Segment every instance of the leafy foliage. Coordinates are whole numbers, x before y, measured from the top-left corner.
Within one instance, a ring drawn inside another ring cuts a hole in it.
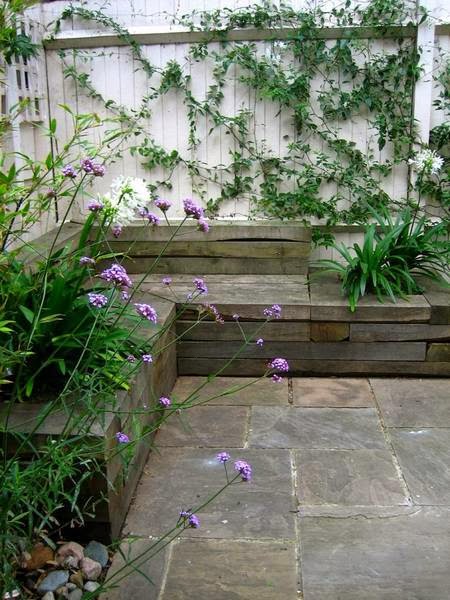
[[[353,252],[344,245],[333,245],[345,261],[343,263],[331,260],[324,260],[319,263],[327,272],[335,272],[340,276],[344,293],[348,296],[350,308],[354,312],[359,299],[368,293],[375,293],[381,302],[387,296],[395,302],[396,298],[421,292],[421,286],[418,278],[425,277],[440,282],[444,282],[444,276],[449,274],[450,244],[446,223],[431,224],[423,217],[418,219],[408,209],[397,215],[395,221],[389,214],[375,215],[375,222],[367,225],[362,246],[354,243]]]

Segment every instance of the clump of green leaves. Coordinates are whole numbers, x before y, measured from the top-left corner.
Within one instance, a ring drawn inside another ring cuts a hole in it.
[[[319,263],[327,272],[335,272],[341,277],[343,292],[347,295],[351,311],[355,311],[359,299],[369,293],[374,293],[381,302],[388,296],[395,302],[396,298],[419,293],[422,289],[418,278],[423,277],[439,282],[445,282],[444,277],[449,274],[450,247],[447,226],[444,222],[432,224],[424,217],[419,218],[409,210],[404,210],[394,219],[386,213],[382,215],[374,215],[376,223],[367,224],[362,245],[355,243],[350,250],[344,245],[333,245],[344,261],[324,260]]]

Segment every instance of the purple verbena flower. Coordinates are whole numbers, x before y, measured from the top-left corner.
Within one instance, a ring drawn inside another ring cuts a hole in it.
[[[129,443],[130,439],[129,438],[125,433],[121,432],[117,432],[115,435],[117,441],[121,444]]]
[[[122,290],[121,293],[121,300],[123,301],[127,301],[129,299],[129,295],[127,291],[126,290]]]
[[[99,163],[93,163],[92,168],[92,174],[97,177],[103,177],[105,174],[106,170],[105,166]]]
[[[240,460],[239,460],[234,463],[234,469],[241,475],[242,481],[250,481],[252,477],[252,468],[247,462]]]
[[[229,454],[226,452],[221,452],[216,455],[216,459],[221,463],[226,463],[230,458],[230,454]]]
[[[73,166],[69,165],[65,165],[67,166],[63,167],[62,172],[63,176],[69,178],[75,178],[77,175],[77,173]]]
[[[204,218],[204,212],[203,208],[194,203],[193,199],[184,199],[183,202],[184,209],[186,216],[190,216],[198,220]]]
[[[154,203],[156,207],[160,209],[162,212],[166,212],[172,205],[172,204],[169,200],[163,199],[156,199]]]
[[[279,383],[283,381],[282,377],[276,374],[274,374],[271,376],[271,380],[275,383]]]
[[[262,347],[264,343],[264,340],[261,338],[260,338],[256,340],[256,345],[260,347]]]
[[[79,260],[79,264],[82,265],[91,265],[95,264],[95,260],[92,258],[88,256],[82,256]]]
[[[179,514],[180,518],[187,518],[191,513],[189,511],[181,510]]]
[[[130,363],[135,363],[136,361],[136,357],[133,355],[131,354],[127,356],[126,360]]]
[[[199,528],[200,526],[200,521],[198,517],[194,514],[190,514],[188,518],[188,523],[190,527],[195,528]]]
[[[232,317],[234,320],[238,321],[240,317],[239,314],[233,314]]]
[[[101,211],[104,207],[103,203],[97,200],[91,200],[88,204],[87,209],[92,212],[97,212]]]
[[[151,354],[143,354],[141,358],[144,363],[151,363],[153,362],[153,358]]]
[[[88,157],[81,160],[81,165],[80,163],[81,168],[85,173],[89,174],[93,172],[93,164],[94,164],[91,158]]]
[[[96,308],[102,308],[106,306],[108,302],[108,298],[104,295],[99,293],[90,292],[92,293],[88,293],[88,297],[89,303],[92,306]]]
[[[147,304],[143,303],[135,303],[134,305],[136,309],[136,312],[142,317],[154,323],[158,322],[157,321],[157,314],[154,308]]]
[[[149,224],[151,224],[155,226],[159,224],[160,220],[154,213],[150,212],[148,212],[146,216],[149,222]]]
[[[277,304],[275,304],[270,307],[264,309],[263,312],[264,316],[268,318],[274,318],[279,319],[281,316],[281,307]]]
[[[171,399],[163,396],[159,398],[159,403],[162,407],[167,408],[171,405]]]
[[[208,232],[210,228],[209,224],[205,219],[201,218],[198,220],[198,224],[197,229],[205,233],[207,233]]]
[[[203,279],[201,278],[195,278],[193,281],[194,284],[196,288],[200,293],[201,294],[207,294],[208,290],[208,289]]]
[[[285,358],[274,358],[269,364],[269,368],[270,368],[274,370],[284,372],[288,372],[289,370],[289,365]]]
[[[132,282],[127,273],[124,267],[114,262],[109,268],[104,270],[100,275],[101,278],[110,283],[126,287],[132,287]]]
[[[164,277],[162,280],[163,285],[168,286],[172,283],[172,278],[170,277]]]
[[[220,324],[224,324],[224,320],[222,316],[215,305],[209,304],[204,304],[202,305],[204,309],[204,310],[212,316],[216,322]]]
[[[122,226],[119,224],[114,224],[111,230],[114,237],[116,238],[120,237],[121,234],[123,230]]]

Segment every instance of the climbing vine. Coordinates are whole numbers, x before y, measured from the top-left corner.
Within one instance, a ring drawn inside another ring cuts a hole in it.
[[[163,67],[152,65],[127,30],[100,12],[72,5],[64,10],[59,21],[77,16],[112,30],[130,47],[135,63],[148,77],[148,90],[137,109],[131,109],[99,94],[89,76],[80,65],[90,60],[92,53],[77,51],[75,58],[61,51],[65,76],[72,79],[88,95],[100,101],[126,123],[134,125],[136,141],[128,150],[138,157],[150,175],[163,172],[163,177],[151,177],[151,191],[156,196],[171,188],[175,170],[184,169],[191,179],[194,192],[204,200],[210,215],[216,215],[227,200],[249,200],[252,214],[286,219],[321,219],[328,224],[366,222],[373,209],[415,202],[409,186],[402,197],[393,197],[386,191],[388,179],[399,165],[407,165],[417,139],[412,112],[414,86],[420,74],[418,49],[413,35],[394,38],[399,25],[414,27],[426,18],[426,13],[407,0],[372,0],[364,7],[351,7],[348,0],[328,12],[318,9],[299,12],[282,3],[279,8],[268,1],[237,10],[196,11],[173,19],[176,23],[202,33],[202,41],[192,44],[183,62],[171,60]],[[174,93],[183,100],[188,124],[188,146],[184,153],[178,148],[163,148],[152,136],[151,110],[162,97]],[[269,140],[256,132],[261,123],[255,113],[264,103],[273,105],[272,118],[282,120],[280,151],[274,151]],[[198,157],[205,136],[219,135],[228,140],[228,155],[213,165]],[[223,107],[233,79],[248,93],[249,104],[236,107],[231,115]],[[212,76],[204,96],[198,97],[193,90],[192,72],[204,62]],[[265,30],[266,42],[230,41],[228,33],[237,28]],[[450,67],[439,74],[444,92],[439,100],[448,112]],[[348,130],[365,122],[368,133],[363,146],[352,140]],[[339,39],[326,39],[323,28],[330,23],[342,29]],[[422,182],[423,190],[442,199],[441,185]],[[433,140],[450,139],[448,125],[433,132]]]

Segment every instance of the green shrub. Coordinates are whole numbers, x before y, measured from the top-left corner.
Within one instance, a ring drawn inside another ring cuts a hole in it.
[[[359,298],[368,293],[374,293],[381,302],[386,295],[395,302],[396,298],[421,292],[420,276],[443,283],[449,272],[450,245],[448,237],[447,225],[443,223],[431,224],[425,217],[418,218],[409,210],[404,210],[394,219],[386,213],[382,215],[374,214],[376,222],[366,226],[363,245],[353,244],[353,252],[343,244],[333,246],[344,259],[343,263],[333,260],[322,260],[319,265],[329,272],[335,272],[340,276],[344,293],[348,296],[351,311],[355,310]]]

